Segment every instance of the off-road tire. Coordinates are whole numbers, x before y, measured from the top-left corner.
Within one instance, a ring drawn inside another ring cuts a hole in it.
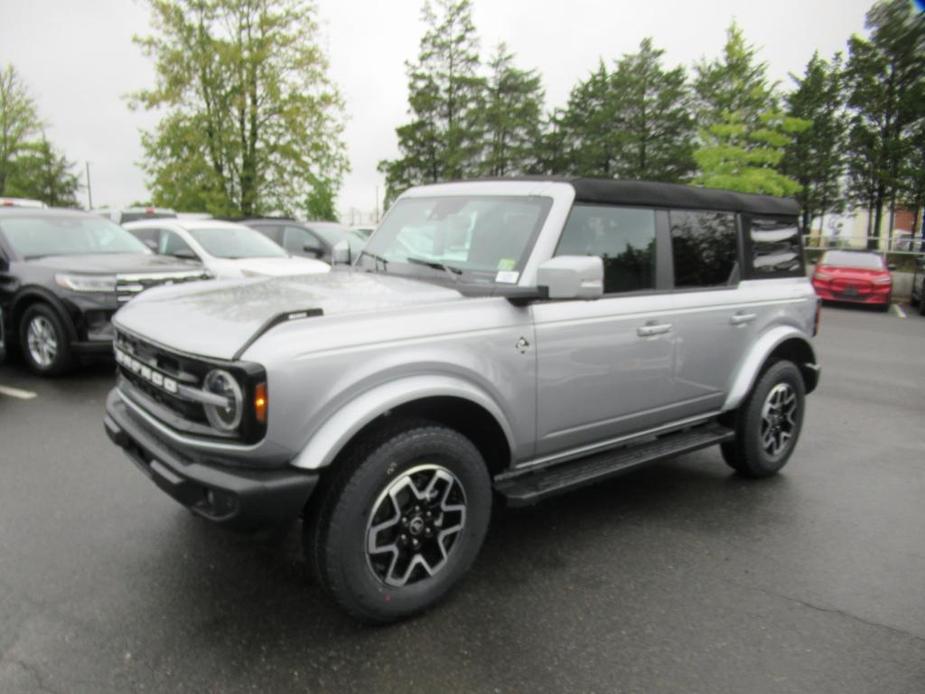
[[[731,441],[721,444],[721,452],[726,463],[741,475],[751,478],[767,477],[780,471],[788,461],[799,438],[805,410],[805,385],[799,369],[790,361],[780,360],[772,363],[762,372],[745,401],[740,405],[735,422],[735,438]],[[769,453],[762,440],[764,410],[771,392],[781,384],[783,392],[791,392],[795,399],[796,410],[794,414],[791,435],[786,445],[774,454]]]
[[[303,530],[304,549],[314,572],[321,585],[345,611],[355,618],[370,623],[387,623],[408,617],[434,605],[458,582],[471,566],[483,542],[490,518],[492,497],[490,476],[483,457],[470,440],[451,428],[423,420],[405,420],[391,423],[349,449],[333,463],[330,474],[314,497],[314,510],[307,515]],[[390,585],[375,573],[367,553],[367,538],[372,516],[386,491],[407,472],[424,464],[438,465],[451,472],[463,489],[465,498],[465,522],[448,553],[443,567],[433,574],[399,587]]]

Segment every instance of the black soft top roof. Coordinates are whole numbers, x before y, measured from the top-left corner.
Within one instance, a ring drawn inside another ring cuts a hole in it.
[[[453,181],[448,182],[461,183],[472,181],[545,181],[572,184],[576,194],[575,201],[588,203],[650,206],[654,207],[744,212],[758,215],[799,216],[799,205],[795,199],[763,195],[742,193],[721,189],[706,188],[682,184],[590,178],[553,176],[520,176],[516,177],[492,177]]]
[[[570,183],[576,191],[576,202],[639,205],[674,208],[731,211],[767,215],[798,216],[800,205],[793,199],[698,187],[680,184],[583,178],[563,179]]]

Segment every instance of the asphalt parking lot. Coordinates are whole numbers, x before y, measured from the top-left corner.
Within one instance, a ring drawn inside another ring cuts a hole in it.
[[[716,450],[708,450],[525,510],[497,509],[486,546],[470,576],[441,607],[410,622],[382,629],[356,625],[329,603],[311,581],[300,551],[298,527],[281,539],[233,535],[194,518],[145,479],[104,436],[101,420],[104,397],[112,382],[112,365],[104,362],[62,380],[35,380],[19,366],[0,366],[0,386],[37,394],[29,400],[0,392],[0,692],[250,691],[707,692],[924,692],[925,688],[925,318],[827,306],[817,346],[823,367],[823,384],[811,397],[801,442],[784,475],[759,483],[731,476]]]

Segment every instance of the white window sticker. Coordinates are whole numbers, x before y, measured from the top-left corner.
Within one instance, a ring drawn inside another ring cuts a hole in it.
[[[519,272],[515,271],[499,271],[496,275],[495,282],[499,283],[516,284],[519,279]]]

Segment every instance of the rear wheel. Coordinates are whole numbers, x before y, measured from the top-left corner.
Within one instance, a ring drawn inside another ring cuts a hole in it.
[[[59,375],[71,368],[73,361],[65,325],[53,308],[45,304],[34,304],[25,311],[19,326],[20,345],[25,359],[30,369],[37,374],[45,376]]]
[[[336,462],[332,477],[314,516],[304,525],[305,550],[323,587],[351,615],[364,621],[382,623],[402,619],[427,608],[443,597],[465,574],[481,547],[489,521],[492,497],[490,479],[483,457],[467,438],[447,427],[421,421],[400,423],[375,435]]]
[[[798,368],[790,361],[777,361],[768,367],[759,378],[748,397],[739,409],[735,426],[736,434],[734,440],[720,445],[724,459],[734,470],[745,476],[755,478],[765,477],[777,473],[789,460],[800,434],[804,414],[805,386]]]

